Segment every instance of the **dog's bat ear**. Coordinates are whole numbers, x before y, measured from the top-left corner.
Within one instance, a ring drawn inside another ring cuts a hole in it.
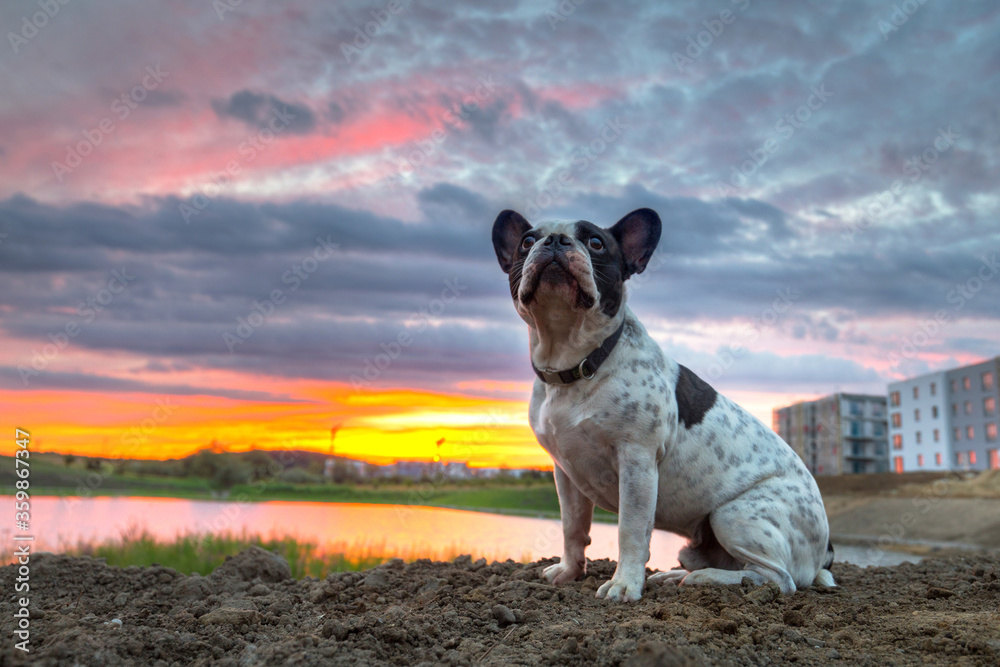
[[[504,210],[499,214],[494,223],[492,231],[492,239],[497,258],[504,273],[509,273],[513,265],[513,259],[522,235],[531,228],[530,223],[517,212],[510,210]]]
[[[617,241],[622,251],[625,268],[625,279],[635,274],[639,274],[643,272],[659,241],[661,234],[661,221],[656,212],[647,208],[641,208],[630,213],[617,222],[609,231]]]

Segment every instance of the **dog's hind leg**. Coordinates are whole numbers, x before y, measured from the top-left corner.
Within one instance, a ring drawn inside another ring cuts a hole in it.
[[[777,584],[784,595],[795,592],[796,584],[787,567],[792,558],[792,548],[787,537],[774,525],[763,525],[757,518],[758,512],[769,511],[768,520],[780,525],[788,522],[779,507],[757,508],[755,501],[735,500],[717,509],[710,517],[712,532],[721,547],[731,558],[730,567],[718,565],[694,571],[681,581],[681,585],[716,584],[722,585],[739,584],[745,576],[756,584],[762,584],[769,581]]]
[[[680,550],[678,557],[680,568],[664,572],[654,573],[646,580],[651,583],[664,582],[679,582],[692,572],[709,568],[715,568],[725,570],[738,570],[743,566],[727,552],[719,543],[712,529],[710,521],[707,517],[696,530],[689,544]]]

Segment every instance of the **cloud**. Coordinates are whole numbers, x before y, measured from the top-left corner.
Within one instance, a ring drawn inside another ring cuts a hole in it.
[[[268,127],[268,123],[276,119],[284,129],[293,134],[310,134],[315,128],[317,123],[315,115],[309,107],[284,101],[271,94],[258,94],[246,89],[233,94],[226,100],[216,100],[212,102],[212,108],[220,118],[230,117],[242,121],[251,127],[262,129]]]
[[[167,384],[159,385],[141,381],[110,377],[104,377],[90,373],[45,372],[30,378],[31,389],[54,390],[70,390],[96,392],[110,392],[168,395],[194,395],[227,398],[236,400],[259,401],[282,403],[297,403],[302,401],[283,394],[278,394],[264,391],[244,390],[187,385]],[[17,368],[0,366],[0,389],[24,389],[24,384]]]
[[[489,227],[501,208],[524,209],[548,190],[551,201],[537,217],[586,219],[608,227],[633,208],[652,206],[665,222],[661,246],[629,301],[659,338],[705,354],[731,339],[733,329],[763,316],[779,290],[796,289],[796,305],[760,339],[754,352],[799,358],[774,383],[808,377],[872,379],[868,370],[923,319],[948,308],[950,323],[928,355],[986,354],[1000,307],[999,281],[990,282],[956,309],[948,295],[977,275],[982,255],[1000,252],[996,182],[1000,181],[1000,119],[994,99],[1000,80],[996,39],[1000,16],[992,2],[928,3],[886,40],[875,22],[893,10],[882,0],[853,4],[748,5],[684,72],[672,60],[718,11],[696,2],[583,3],[553,29],[546,16],[553,6],[521,2],[442,8],[409,3],[367,47],[361,60],[345,64],[339,45],[372,18],[370,5],[302,2],[242,4],[220,24],[212,11],[183,13],[125,2],[57,16],[0,75],[0,89],[13,91],[19,103],[0,108],[0,125],[20,128],[0,149],[0,335],[9,351],[0,362],[15,366],[105,284],[110,270],[128,266],[137,280],[73,340],[71,351],[126,358],[166,377],[187,367],[346,381],[431,307],[448,279],[468,287],[427,325],[377,382],[449,387],[459,378],[531,379],[524,357],[525,326],[515,315],[489,241]],[[127,90],[146,63],[159,63],[184,85],[183,93],[157,89],[61,183],[50,165],[111,112],[106,92]],[[239,152],[247,128],[261,128],[278,111],[294,115],[286,138],[240,164],[241,172],[188,226],[177,211]],[[858,207],[907,177],[904,164],[950,124],[961,138],[853,239]],[[732,193],[717,188],[776,132],[776,123],[805,102],[816,84],[834,94]],[[275,288],[288,292],[274,316],[230,355],[221,337]],[[282,277],[311,254],[319,237],[338,245],[336,260],[321,263],[293,293]],[[446,124],[443,116],[491,75],[503,84],[461,123]],[[384,181],[439,128],[447,133],[431,154],[390,192]],[[781,359],[756,356],[745,365],[747,383]],[[613,143],[598,141],[607,123],[618,118],[625,129]],[[826,355],[856,366],[816,366],[811,356]],[[0,12],[16,23],[22,14],[4,5]]]
[[[444,389],[465,378],[530,381],[530,369],[524,362],[524,325],[516,315],[488,238],[499,203],[453,183],[439,183],[420,192],[422,220],[414,224],[336,205],[302,201],[257,204],[219,199],[191,226],[182,225],[173,197],[129,207],[87,203],[57,208],[19,196],[0,203],[0,218],[8,236],[0,246],[0,271],[8,288],[0,297],[2,335],[31,351],[79,316],[80,305],[101,291],[113,269],[126,269],[137,277],[72,342],[72,350],[133,355],[167,373],[182,367],[348,382],[406,331],[413,340],[376,379],[375,387],[408,384]],[[726,328],[764,320],[777,295],[792,290],[792,305],[778,322],[761,324],[768,334],[758,345],[792,345],[782,354],[813,359],[784,366],[790,374],[771,377],[768,365],[783,366],[778,357],[758,356],[730,378],[749,385],[754,376],[776,387],[782,382],[831,377],[832,367],[848,381],[871,381],[871,372],[839,354],[884,354],[899,343],[872,327],[888,317],[915,322],[947,307],[952,322],[946,332],[961,350],[977,354],[986,349],[982,336],[962,323],[997,322],[1000,294],[991,283],[964,301],[960,310],[947,300],[950,291],[978,274],[982,248],[1000,247],[1000,231],[981,229],[972,237],[955,221],[922,225],[876,250],[846,242],[838,230],[819,235],[781,208],[753,199],[705,200],[665,196],[631,184],[615,195],[585,195],[551,211],[556,217],[585,218],[607,227],[633,208],[652,206],[664,221],[663,241],[647,272],[630,285],[630,305],[648,325],[670,337],[687,328],[701,328],[705,343],[735,340]],[[230,353],[225,339],[278,289],[283,297],[266,321]],[[318,238],[337,245],[334,257],[314,264],[303,280],[293,277],[315,250]],[[817,367],[817,347],[834,356],[831,367]],[[458,285],[457,298],[441,301],[449,285]]]

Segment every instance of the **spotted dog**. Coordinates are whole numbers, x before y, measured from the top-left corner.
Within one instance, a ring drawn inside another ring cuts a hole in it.
[[[504,210],[493,223],[492,240],[502,270],[507,273],[516,310],[529,327],[530,356],[536,375],[528,416],[539,443],[552,456],[564,537],[562,561],[545,569],[543,577],[557,585],[583,576],[594,505],[619,514],[619,560],[613,578],[599,587],[596,597],[619,601],[636,600],[642,596],[652,528],[670,531],[690,539],[678,556],[681,568],[651,575],[649,582],[672,581],[685,585],[775,582],[785,594],[813,584],[835,586],[829,568],[834,558],[826,515],[818,487],[801,460],[771,429],[660,350],[626,303],[625,280],[644,271],[661,235],[661,222],[654,210],[638,209],[606,229],[586,221],[531,224],[515,211]]]

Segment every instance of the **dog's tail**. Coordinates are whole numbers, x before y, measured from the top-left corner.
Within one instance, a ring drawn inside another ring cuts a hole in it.
[[[826,558],[822,567],[817,574],[814,580],[813,585],[828,587],[833,587],[837,585],[829,568],[830,568],[834,560],[834,549],[831,540],[828,539]]]

